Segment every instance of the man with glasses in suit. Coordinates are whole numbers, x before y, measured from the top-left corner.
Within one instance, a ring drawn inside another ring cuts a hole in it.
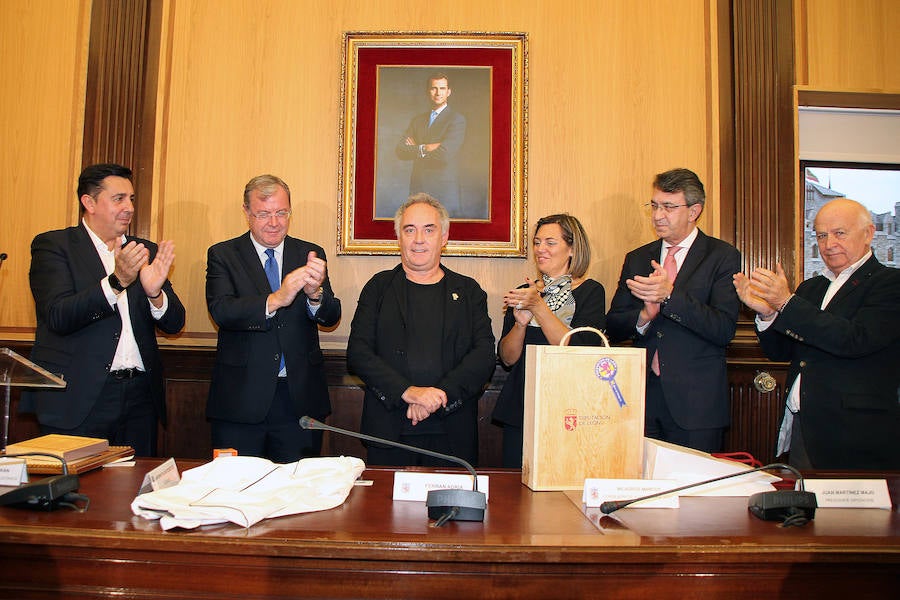
[[[651,201],[648,206],[653,227],[659,239],[634,250],[626,255],[618,285],[607,318],[608,333],[613,341],[632,340],[635,346],[647,348],[647,370],[645,420],[645,436],[708,452],[721,451],[723,433],[731,420],[727,385],[725,349],[735,333],[740,304],[731,277],[741,269],[740,253],[733,246],[703,233],[696,225],[705,203],[704,187],[697,175],[688,169],[674,169],[655,176]]]
[[[243,208],[250,230],[239,237],[212,246],[208,252],[206,291],[208,309],[218,328],[217,352],[207,406],[207,417],[211,422],[213,448],[235,448],[239,454],[264,457],[281,464],[320,454],[322,432],[302,429],[297,422],[304,415],[323,420],[331,411],[317,326],[333,327],[341,318],[341,301],[334,296],[328,276],[325,253],[320,246],[287,235],[292,215],[290,189],[284,181],[270,174],[252,178],[245,186]]]

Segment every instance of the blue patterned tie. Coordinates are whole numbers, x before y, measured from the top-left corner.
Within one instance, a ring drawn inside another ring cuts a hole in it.
[[[280,280],[279,267],[275,255],[274,249],[269,248],[265,250],[267,257],[264,266],[265,273],[270,284],[270,288],[274,292],[280,289]],[[285,363],[283,353],[282,354],[279,369],[279,374],[285,367]]]
[[[430,115],[429,123],[429,127],[432,125],[438,114],[437,111],[432,111]]]

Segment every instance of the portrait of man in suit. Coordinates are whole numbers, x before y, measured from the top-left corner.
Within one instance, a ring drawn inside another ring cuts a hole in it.
[[[814,229],[820,256],[826,269],[803,282],[792,293],[782,266],[776,263],[775,270],[756,268],[750,274],[737,273],[733,283],[742,301],[757,314],[755,322],[759,342],[768,359],[791,362],[787,380],[788,389],[775,455],[787,453],[791,464],[802,469],[900,469],[900,456],[895,439],[900,425],[900,320],[896,319],[900,301],[900,270],[881,264],[871,249],[875,228],[869,209],[854,200],[842,198],[825,203],[814,218]]]
[[[321,432],[301,429],[297,421],[304,415],[323,420],[331,411],[317,327],[336,325],[341,317],[341,301],[335,297],[328,277],[325,251],[318,245],[287,235],[292,215],[290,188],[283,180],[270,174],[252,178],[244,188],[243,209],[250,229],[241,236],[214,245],[208,249],[206,288],[207,307],[218,328],[217,351],[206,410],[211,426],[213,448],[236,448],[238,454],[265,457],[277,463],[293,462],[303,457],[319,455],[321,447]]]
[[[453,220],[486,220],[490,218],[489,201],[490,170],[491,93],[490,70],[483,68],[406,67],[385,68],[379,70],[377,125],[377,153],[375,215],[377,219],[391,219],[403,198],[416,193],[427,193],[441,202]]]
[[[134,212],[135,195],[130,168],[115,164],[97,164],[86,167],[79,177],[77,193],[81,212],[81,223],[74,227],[42,233],[33,238],[30,284],[35,303],[37,327],[31,360],[51,372],[62,375],[68,384],[64,390],[38,390],[23,394],[21,410],[35,413],[43,432],[104,438],[114,445],[132,446],[139,457],[156,455],[158,423],[166,423],[162,367],[155,333],[176,334],[185,323],[185,310],[167,277],[175,258],[173,241],[150,242],[127,234]]]
[[[403,138],[397,145],[396,152],[399,159],[413,161],[409,191],[410,195],[421,192],[426,193],[439,200],[449,210],[458,210],[460,204],[459,155],[465,140],[467,123],[464,116],[448,105],[452,92],[447,74],[435,73],[429,77],[426,90],[430,103],[430,111],[418,115],[412,119]]]
[[[735,333],[740,304],[732,282],[733,275],[741,270],[739,251],[729,244],[705,234],[696,226],[706,201],[704,187],[698,176],[688,169],[674,169],[655,176],[648,210],[657,239],[626,254],[618,285],[607,316],[608,332],[612,341],[632,340],[635,346],[647,349],[647,375],[645,417],[645,436],[708,452],[720,452],[725,428],[729,425],[730,417],[725,350]]]

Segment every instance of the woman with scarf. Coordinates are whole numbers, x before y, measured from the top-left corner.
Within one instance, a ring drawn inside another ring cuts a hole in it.
[[[533,241],[533,255],[539,276],[536,280],[526,277],[523,285],[506,293],[503,300],[506,308],[502,334],[498,347],[500,362],[511,370],[493,411],[493,419],[503,426],[503,467],[520,468],[522,463],[525,368],[525,345],[556,345],[571,328],[588,326],[605,331],[605,290],[599,282],[585,277],[591,258],[590,244],[579,220],[567,214],[556,214],[541,218],[536,225]],[[598,345],[602,343],[595,334],[588,332],[572,335],[568,345]]]

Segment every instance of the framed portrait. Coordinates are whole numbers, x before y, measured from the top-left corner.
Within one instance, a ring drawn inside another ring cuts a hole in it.
[[[401,32],[348,32],[344,34],[342,85],[338,254],[399,254],[393,222],[396,211],[411,194],[424,192],[439,200],[447,209],[451,220],[449,239],[444,256],[526,257],[527,119],[527,37],[525,33]]]

